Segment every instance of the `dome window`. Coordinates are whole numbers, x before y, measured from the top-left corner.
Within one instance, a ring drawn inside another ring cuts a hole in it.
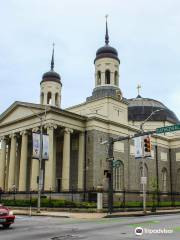
[[[107,70],[105,72],[105,84],[110,84],[110,72],[111,71]]]
[[[55,105],[58,106],[59,106],[59,94],[57,92],[55,95]]]
[[[51,105],[52,101],[52,97],[51,92],[48,92],[47,97],[47,104]]]

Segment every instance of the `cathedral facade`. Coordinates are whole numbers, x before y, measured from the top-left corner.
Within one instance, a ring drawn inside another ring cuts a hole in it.
[[[87,97],[86,101],[78,105],[70,107],[67,109],[61,109],[61,97],[62,80],[59,74],[54,71],[54,49],[53,51],[50,71],[43,74],[40,84],[40,103],[15,102],[4,112],[0,116],[0,137],[1,141],[0,158],[0,187],[6,191],[10,190],[15,186],[18,191],[38,190],[37,180],[39,173],[39,161],[32,158],[32,133],[39,131],[41,122],[43,126],[43,133],[49,135],[49,159],[43,161],[42,165],[43,179],[43,189],[46,191],[53,191],[57,192],[68,191],[72,189],[79,190],[89,190],[96,189],[100,186],[104,187],[106,181],[104,171],[107,165],[107,155],[108,148],[107,144],[103,144],[111,137],[128,136],[140,132],[140,124],[148,118],[153,111],[159,110],[144,125],[144,130],[154,130],[159,127],[167,126],[179,123],[179,121],[175,114],[162,103],[156,100],[142,97],[138,94],[136,98],[128,99],[124,97],[120,87],[120,61],[117,50],[109,45],[109,40],[108,29],[106,24],[105,45],[97,50],[94,62],[95,70],[95,85],[91,96]],[[152,137],[152,149],[150,158],[145,159],[145,174],[147,177],[147,190],[151,190],[153,179],[157,182],[160,191],[165,192],[180,192],[180,136],[177,132],[164,134],[154,134]],[[114,143],[114,157],[121,162],[120,166],[114,169],[114,190],[119,191],[141,190],[142,160],[135,159],[135,147],[132,139]]]

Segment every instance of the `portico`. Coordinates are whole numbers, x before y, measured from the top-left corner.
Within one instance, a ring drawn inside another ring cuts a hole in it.
[[[82,190],[83,186],[84,150],[82,144],[84,137],[84,128],[85,118],[77,116],[76,114],[67,113],[61,110],[57,111],[58,109],[54,112],[52,108],[49,105],[46,110],[46,119],[43,123],[43,132],[49,136],[49,159],[43,161],[42,167],[44,179],[43,187],[45,191],[68,191],[72,186],[77,189]],[[0,128],[1,145],[2,151],[0,163],[0,187],[6,191],[15,189],[19,191],[37,190],[37,178],[39,174],[39,159],[32,159],[32,132],[38,131],[39,120],[36,114],[44,114],[44,106],[33,104],[33,108],[38,107],[38,113],[25,116],[23,122],[17,120],[15,121],[9,122],[10,116],[4,116],[4,127]],[[30,106],[23,103],[17,102],[12,107],[10,115],[15,113],[16,111],[20,112],[20,109],[26,107],[28,114]],[[72,138],[76,143],[78,149],[73,150]],[[73,171],[69,170],[73,168],[77,165],[77,171],[76,175]],[[57,121],[59,115],[61,115],[61,122]],[[73,154],[74,151],[78,153]]]

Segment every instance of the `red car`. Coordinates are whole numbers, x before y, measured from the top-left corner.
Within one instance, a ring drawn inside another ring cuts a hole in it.
[[[3,205],[0,204],[0,225],[1,225],[5,228],[9,228],[9,227],[13,222],[14,224],[15,216],[13,214],[13,212],[8,209],[9,208],[3,206]]]

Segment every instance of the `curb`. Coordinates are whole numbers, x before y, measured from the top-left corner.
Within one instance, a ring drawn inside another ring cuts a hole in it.
[[[109,214],[103,217],[104,218],[111,218],[126,217],[140,217],[147,216],[156,215],[160,215],[171,214],[180,213],[180,211],[173,211],[169,212],[150,212],[145,214],[143,213],[136,213],[126,214],[128,215],[124,214]]]
[[[142,217],[147,216],[158,215],[173,214],[180,213],[180,211],[172,211],[174,212],[170,211],[172,212],[158,212],[154,213],[148,212],[147,214],[141,213],[122,214],[109,214],[104,216],[98,217],[99,218],[112,218],[129,217]],[[31,217],[31,216],[48,217],[66,218],[76,218],[75,216],[60,215],[52,214],[53,215],[46,213],[39,213],[41,214],[35,213],[30,214],[28,213],[22,212],[18,212],[14,214],[16,215],[20,215],[27,216]],[[95,216],[92,218],[96,219],[98,218]],[[81,218],[83,219],[85,217],[81,216],[83,217],[80,217]],[[90,217],[91,219],[92,217],[92,216]],[[79,216],[78,218],[79,219]]]

